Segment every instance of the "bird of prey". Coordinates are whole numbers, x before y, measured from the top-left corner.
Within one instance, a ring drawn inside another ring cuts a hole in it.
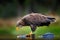
[[[28,14],[24,16],[19,20],[17,22],[16,26],[19,27],[27,26],[30,27],[32,32],[33,32],[38,28],[36,27],[45,26],[49,26],[49,23],[50,25],[53,21],[54,23],[56,19],[52,17],[44,15],[37,13],[31,13],[29,14]]]

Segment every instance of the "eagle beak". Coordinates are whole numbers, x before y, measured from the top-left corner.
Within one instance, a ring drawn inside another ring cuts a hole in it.
[[[20,30],[19,29],[19,27],[16,27],[16,31]]]
[[[16,26],[16,31],[17,31],[21,28],[22,28],[21,24],[20,26]]]

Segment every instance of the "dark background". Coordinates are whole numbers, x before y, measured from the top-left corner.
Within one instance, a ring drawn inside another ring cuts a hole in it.
[[[6,18],[19,16],[33,12],[37,13],[35,12],[40,13],[50,13],[51,11],[52,14],[56,13],[56,14],[60,14],[59,10],[60,8],[60,1],[58,0],[0,0],[0,17]],[[58,11],[59,12],[57,12],[57,11]]]

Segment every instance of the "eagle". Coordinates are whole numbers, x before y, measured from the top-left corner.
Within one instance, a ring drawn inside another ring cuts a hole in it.
[[[38,27],[45,26],[49,26],[53,21],[54,23],[56,19],[52,17],[48,16],[38,13],[31,13],[29,14],[28,14],[24,16],[19,20],[17,22],[16,27],[22,27],[26,26],[30,27],[32,32],[34,32],[37,28]]]

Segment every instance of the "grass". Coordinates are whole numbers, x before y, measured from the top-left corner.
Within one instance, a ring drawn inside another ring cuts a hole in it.
[[[35,32],[34,32],[37,38],[40,34],[40,36],[48,32],[54,33],[55,36],[60,37],[60,24],[59,23],[57,24],[58,23],[54,23],[52,24],[48,27],[49,26],[37,27],[37,28]],[[25,26],[25,27],[19,29],[19,31],[17,31],[17,34],[21,34],[20,35],[24,34],[28,34],[32,31],[31,30],[29,26]]]

